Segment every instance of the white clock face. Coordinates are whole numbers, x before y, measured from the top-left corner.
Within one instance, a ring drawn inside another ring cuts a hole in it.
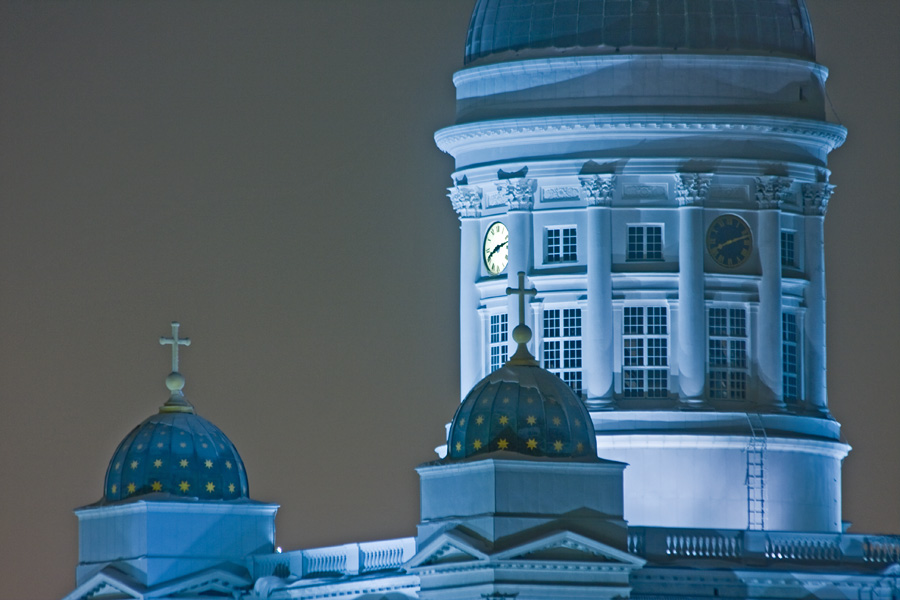
[[[490,273],[495,275],[500,273],[506,268],[508,261],[509,232],[504,224],[500,222],[495,222],[489,227],[485,236],[483,250],[484,261],[487,269]]]

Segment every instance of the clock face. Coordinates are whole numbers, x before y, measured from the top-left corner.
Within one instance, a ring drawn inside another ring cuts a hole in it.
[[[727,268],[735,268],[741,265],[749,258],[752,248],[752,237],[750,228],[744,220],[735,215],[728,214],[717,217],[709,226],[706,237],[706,246],[710,255],[718,264]]]
[[[500,222],[494,222],[488,229],[484,239],[483,253],[485,266],[490,273],[494,275],[498,274],[504,270],[508,263],[508,255],[509,233],[505,225]]]

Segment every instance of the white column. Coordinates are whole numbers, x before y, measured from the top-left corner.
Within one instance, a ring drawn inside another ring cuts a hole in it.
[[[702,403],[705,399],[706,369],[706,346],[705,289],[703,259],[704,242],[703,219],[703,207],[711,179],[709,174],[685,173],[678,176],[676,191],[679,204],[679,262],[676,358],[679,376],[679,401],[690,404]]]
[[[782,298],[782,273],[780,239],[780,208],[784,195],[789,192],[791,180],[781,177],[757,178],[758,228],[757,248],[760,262],[761,276],[758,289],[759,299],[759,314],[755,353],[758,365],[759,387],[757,400],[762,408],[780,410],[784,408],[783,395]]]
[[[824,252],[824,219],[828,202],[835,186],[824,183],[802,185],[804,199],[805,223],[804,269],[809,281],[806,291],[806,314],[802,333],[803,345],[801,374],[805,376],[807,383],[806,399],[809,407],[828,415],[826,371],[826,298]]]
[[[587,299],[583,335],[583,372],[587,406],[592,409],[607,408],[613,403],[614,380],[614,342],[611,274],[612,264],[611,229],[611,201],[616,179],[614,175],[594,175],[579,178],[588,203],[586,240],[587,254]]]
[[[481,275],[482,255],[481,226],[482,190],[476,186],[458,186],[450,190],[451,203],[459,215],[461,224],[460,255],[460,390],[461,401],[482,377],[485,354],[479,310],[481,300],[476,284]]]
[[[521,271],[528,276],[532,271],[533,239],[531,210],[533,206],[536,183],[535,179],[514,178],[497,181],[496,187],[507,204],[508,212],[504,220],[509,232],[509,260],[506,269],[508,280],[508,287],[514,288],[518,287],[517,273]],[[513,341],[511,333],[518,322],[518,298],[512,294],[508,299],[509,333],[508,356],[512,356],[518,345]],[[526,324],[534,331],[534,325],[532,319],[532,310],[525,313]],[[534,348],[530,348],[534,356]]]

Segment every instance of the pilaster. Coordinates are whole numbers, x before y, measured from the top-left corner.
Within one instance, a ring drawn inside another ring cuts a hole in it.
[[[703,173],[681,173],[676,180],[676,195],[679,206],[679,259],[676,357],[679,376],[679,398],[681,402],[693,405],[703,403],[706,378],[705,308],[705,292],[703,258],[703,207],[707,198],[712,175]]]
[[[459,215],[461,236],[460,244],[460,391],[462,400],[481,377],[484,352],[482,345],[480,319],[478,311],[480,300],[478,289],[474,284],[480,277],[482,260],[481,239],[482,189],[477,186],[459,185],[449,189],[449,196],[453,207]]]
[[[592,175],[579,178],[587,204],[587,302],[585,310],[585,326],[583,330],[584,347],[583,352],[586,402],[589,409],[610,408],[613,402],[614,380],[614,340],[612,303],[611,208],[612,198],[616,183],[616,175]]]
[[[792,180],[782,177],[756,177],[756,200],[759,211],[757,228],[758,238],[757,244],[761,274],[759,285],[759,308],[756,353],[758,367],[759,385],[757,400],[761,406],[776,410],[784,410],[783,392],[782,301],[782,274],[780,236],[780,207],[791,192]]]

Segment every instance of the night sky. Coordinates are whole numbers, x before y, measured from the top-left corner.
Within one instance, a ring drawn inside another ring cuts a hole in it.
[[[73,590],[78,538],[72,509],[100,499],[106,466],[119,440],[166,401],[170,351],[157,343],[175,319],[194,343],[181,354],[187,394],[200,414],[219,425],[242,453],[254,499],[281,503],[276,542],[287,549],[414,535],[419,506],[415,465],[430,460],[458,401],[458,221],[446,196],[453,165],[434,145],[431,134],[454,119],[452,73],[461,66],[471,0],[299,0],[271,2],[0,2],[0,303],[0,598],[55,598]],[[831,69],[829,118],[849,128],[848,142],[831,156],[836,190],[827,215],[829,400],[853,450],[844,467],[844,515],[858,532],[900,533],[900,400],[894,384],[900,337],[900,3],[893,0],[809,0],[820,61]]]

